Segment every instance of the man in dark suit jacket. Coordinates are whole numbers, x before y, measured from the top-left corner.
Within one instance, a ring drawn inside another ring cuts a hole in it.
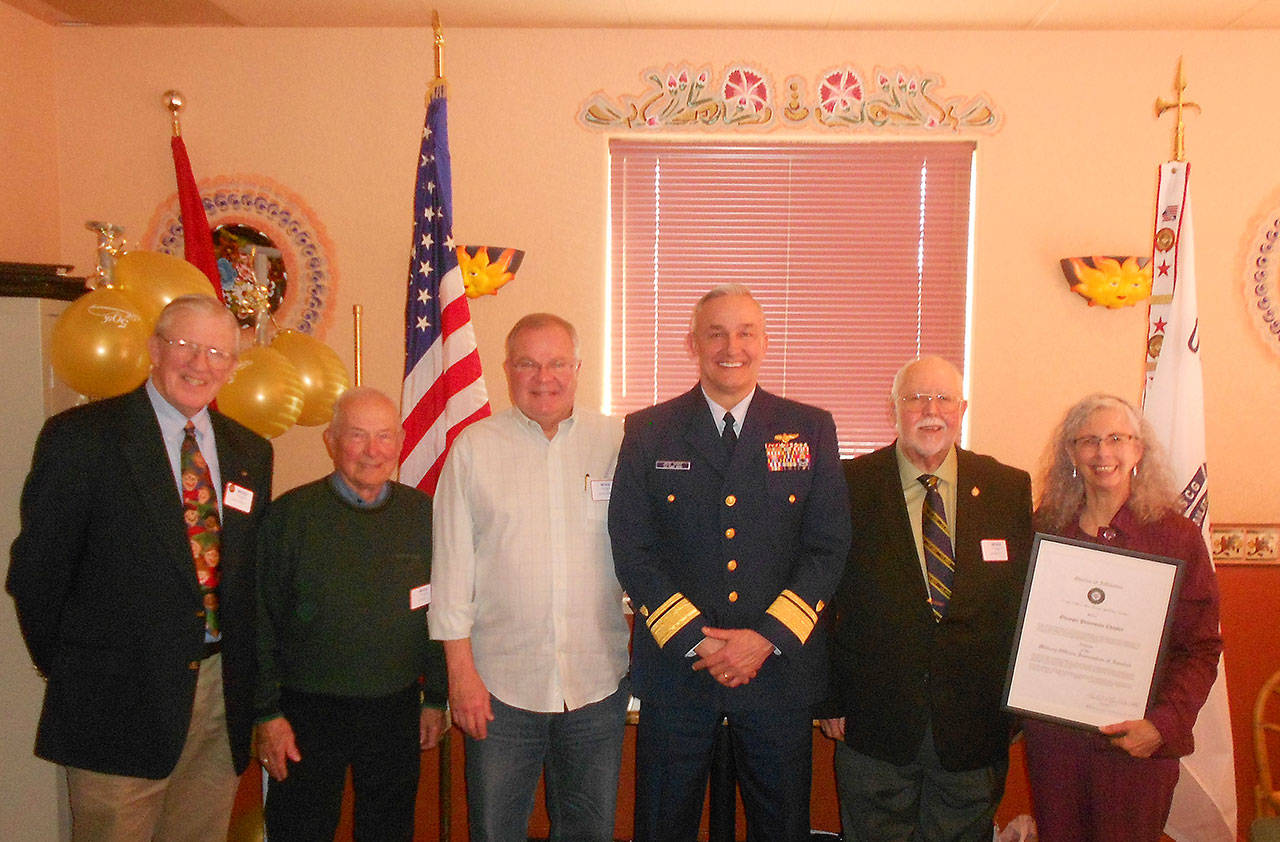
[[[757,390],[756,377],[767,343],[762,310],[744,286],[715,287],[696,306],[687,345],[700,367],[700,385],[684,395],[629,416],[612,489],[609,522],[616,572],[638,615],[633,644],[633,691],[642,701],[637,747],[636,840],[695,840],[715,735],[727,717],[734,764],[746,807],[749,838],[785,842],[809,838],[811,706],[825,694],[826,653],[816,622],[839,577],[848,546],[850,526],[834,423],[829,413]]]
[[[823,711],[823,731],[836,740],[836,770],[845,839],[861,842],[986,842],[991,838],[993,816],[1004,790],[1011,722],[1000,710],[1002,691],[1031,543],[1030,479],[1027,473],[954,446],[966,406],[959,372],[944,359],[928,357],[909,363],[898,372],[892,393],[898,439],[893,445],[846,463],[854,536],[849,560],[831,611],[831,699]],[[929,525],[928,482],[935,482],[946,512],[940,538]],[[938,574],[926,556],[948,541],[953,572]]]
[[[21,531],[13,545],[7,583],[33,663],[48,682],[34,750],[38,756],[67,768],[74,840],[224,840],[239,774],[248,764],[252,729],[254,585],[251,551],[256,527],[270,494],[272,451],[265,439],[206,407],[234,369],[239,333],[234,317],[213,297],[184,296],[165,308],[148,343],[153,366],[147,383],[131,393],[72,409],[48,420],[40,434],[21,502]],[[181,453],[189,422],[199,451],[184,464]],[[191,460],[207,462],[210,475],[197,485],[190,471]],[[205,490],[199,509],[182,495],[184,483]],[[194,547],[201,551],[199,576]]]

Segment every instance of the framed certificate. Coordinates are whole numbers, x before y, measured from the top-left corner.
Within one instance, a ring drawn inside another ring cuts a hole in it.
[[[1013,713],[1096,731],[1099,726],[1143,718],[1158,679],[1182,574],[1182,560],[1102,546],[1087,542],[1036,533],[1004,690],[1004,708]]]

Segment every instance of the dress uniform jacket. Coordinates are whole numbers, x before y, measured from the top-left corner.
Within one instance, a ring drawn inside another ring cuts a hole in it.
[[[637,613],[632,662],[633,691],[641,700],[652,697],[670,705],[718,705],[723,711],[807,706],[825,694],[826,651],[816,622],[842,573],[850,532],[847,495],[839,464],[835,425],[828,412],[756,390],[730,458],[699,385],[682,396],[628,416],[611,495],[609,522],[616,572]],[[688,652],[703,638],[702,627],[755,629],[780,652],[767,658],[757,676],[744,686],[726,690],[703,671],[693,672]]]
[[[954,545],[956,569],[946,617],[935,623],[905,504],[894,444],[845,463],[855,534],[846,572],[835,597],[831,617],[831,685],[836,706],[821,715],[847,717],[845,742],[857,752],[898,765],[912,763],[930,721],[941,766],[952,771],[976,769],[1007,759],[1011,719],[1000,711],[1004,681],[1029,557],[1032,534],[1029,474],[986,457],[958,448]],[[991,543],[984,559],[983,540]]]
[[[183,508],[159,425],[144,386],[122,396],[71,409],[49,419],[40,434],[21,500],[21,532],[13,544],[7,582],[32,661],[48,679],[34,753],[54,763],[110,774],[159,779],[171,774],[186,740],[205,637],[203,602],[183,520]],[[219,607],[225,704],[231,753],[237,773],[247,767],[253,715],[255,593],[252,551],[256,528],[271,496],[271,444],[236,422],[210,410],[221,478],[254,493],[246,512],[224,504],[221,517]]]

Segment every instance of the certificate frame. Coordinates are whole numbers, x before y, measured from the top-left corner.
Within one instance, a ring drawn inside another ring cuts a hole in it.
[[[1185,564],[1184,560],[1040,533],[1035,533],[1002,699],[1004,711],[1095,732],[1103,725],[1144,718],[1161,676]]]

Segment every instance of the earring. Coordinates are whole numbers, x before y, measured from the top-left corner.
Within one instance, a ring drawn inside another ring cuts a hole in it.
[[[1133,478],[1137,478],[1139,471],[1138,464],[1135,464],[1131,471],[1131,475]]]
[[[1073,462],[1072,467],[1072,478],[1074,479],[1078,478],[1078,475],[1076,466]]]

